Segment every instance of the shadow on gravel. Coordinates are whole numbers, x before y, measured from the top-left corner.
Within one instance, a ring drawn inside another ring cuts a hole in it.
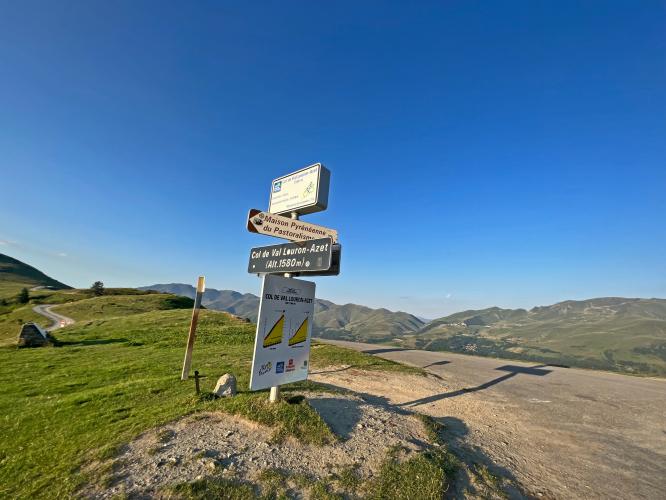
[[[451,363],[451,361],[443,360],[435,362],[429,364],[422,367],[424,369],[434,366],[439,366],[449,364]]]
[[[465,442],[469,431],[467,425],[460,419],[453,417],[434,418],[442,427],[439,433],[442,440],[457,457],[463,462],[464,466],[459,469],[452,488],[448,491],[445,497],[451,499],[460,499],[472,497],[486,498],[489,491],[501,491],[507,498],[514,499],[533,498],[525,495],[517,485],[517,480],[510,470],[497,464],[480,449]]]
[[[552,370],[546,370],[542,368],[548,365],[540,365],[533,367],[526,367],[510,365],[506,365],[495,369],[495,370],[508,372],[508,373],[489,381],[474,387],[464,388],[440,394],[436,394],[415,400],[403,403],[399,406],[411,407],[426,404],[445,399],[455,397],[474,392],[481,391],[514,377],[519,374],[525,374],[535,376],[544,376],[552,372]]]
[[[508,469],[498,464],[478,447],[466,442],[469,430],[464,421],[454,417],[444,417],[440,418],[430,417],[442,426],[437,432],[441,441],[460,461],[462,465],[455,475],[454,480],[444,497],[448,499],[485,498],[497,498],[497,492],[501,492],[501,496],[511,499],[529,499],[533,498],[523,492],[513,473]],[[346,439],[350,436],[361,417],[360,402],[330,398],[311,400],[308,402],[321,414],[334,415],[332,419],[327,418],[326,422],[336,434]],[[406,409],[403,405],[393,405],[386,397],[353,391],[368,404],[381,407],[389,411],[404,415],[414,415],[418,413]],[[335,390],[340,388],[332,384],[321,383]],[[336,418],[337,412],[346,418]],[[417,443],[421,446],[426,446],[425,443]],[[346,416],[347,411],[351,417]]]
[[[335,434],[344,440],[348,440],[362,417],[362,412],[360,408],[360,402],[341,398],[319,398],[308,400],[308,403],[322,416],[327,424]]]
[[[367,354],[379,354],[391,352],[400,352],[410,350],[408,349],[407,349],[395,347],[393,348],[389,348],[371,349],[359,351]]]

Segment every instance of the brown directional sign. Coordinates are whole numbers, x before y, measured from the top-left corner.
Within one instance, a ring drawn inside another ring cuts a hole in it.
[[[257,274],[272,273],[298,273],[306,271],[328,271],[331,266],[333,244],[330,237],[302,242],[251,248],[248,268],[248,272]]]
[[[247,229],[251,232],[268,235],[293,241],[307,241],[315,239],[330,238],[334,244],[338,242],[338,234],[336,230],[290,218],[270,213],[255,209],[250,209],[247,222]]]

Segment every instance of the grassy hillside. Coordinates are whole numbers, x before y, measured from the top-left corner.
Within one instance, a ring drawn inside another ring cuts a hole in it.
[[[64,304],[93,298],[91,290],[70,289],[58,290],[39,289],[29,291],[30,301],[26,304],[20,304],[15,301],[15,293],[0,294],[0,299],[5,298],[6,305],[0,305],[0,346],[14,344],[22,326],[25,322],[34,322],[43,327],[49,327],[52,321],[34,312],[33,307],[39,304]],[[92,300],[82,307],[84,317],[94,314],[101,318],[101,311],[106,310],[111,313],[118,308],[118,314],[124,314],[134,312],[143,312],[156,309],[173,308],[170,306],[180,304],[185,307],[191,307],[191,302],[181,297],[169,296],[163,296],[133,289],[117,288],[108,288],[105,296]],[[76,320],[76,306],[70,310]],[[89,306],[94,308],[88,313]],[[67,312],[62,313],[69,316]]]
[[[416,331],[424,325],[423,321],[410,314],[402,312],[393,312],[386,309],[374,309],[353,304],[337,305],[327,301],[319,300],[317,304],[315,320],[316,335],[325,338],[378,342],[388,341],[397,336]]]
[[[666,299],[652,299],[600,298],[582,301],[567,301],[550,306],[536,307],[529,311],[494,308],[474,311],[466,311],[432,321],[416,334],[405,336],[402,345],[432,350],[448,350],[494,356],[563,364],[587,368],[604,369],[629,373],[666,376]]]
[[[0,348],[0,416],[0,498],[59,498],[73,495],[79,486],[89,480],[103,481],[105,471],[87,469],[86,463],[114,455],[119,446],[146,430],[191,412],[215,409],[241,414],[276,426],[276,435],[292,435],[307,442],[327,439],[321,420],[307,405],[268,405],[266,393],[247,393],[255,326],[224,313],[207,310],[201,312],[193,366],[203,374],[202,389],[210,392],[220,374],[231,372],[237,375],[241,394],[231,400],[212,400],[195,396],[193,381],[181,382],[179,378],[185,340],[191,313],[191,301],[170,295],[142,294],[89,297],[85,291],[43,293],[32,300],[62,303],[55,310],[79,320],[76,324],[54,332],[59,345],[50,348],[18,349],[9,345]],[[419,371],[370,356],[329,346],[317,346],[312,350],[313,367],[344,363],[367,369]],[[307,383],[284,386],[287,391],[316,386]]]
[[[2,285],[2,291],[6,292],[12,290],[15,292],[24,286],[32,287],[39,286],[48,286],[57,289],[66,289],[70,287],[50,277],[33,267],[9,256],[0,253],[0,282]]]

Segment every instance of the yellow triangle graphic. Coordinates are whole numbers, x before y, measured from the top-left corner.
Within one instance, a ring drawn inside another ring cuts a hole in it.
[[[263,347],[266,348],[278,344],[282,342],[283,333],[285,317],[283,313],[278,320],[265,337],[264,336]]]
[[[289,339],[288,344],[290,346],[304,342],[307,340],[308,322],[308,318],[306,317],[300,326],[296,331],[293,336]]]

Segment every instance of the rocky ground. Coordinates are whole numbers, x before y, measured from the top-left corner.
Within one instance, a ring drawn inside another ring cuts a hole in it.
[[[361,481],[366,481],[375,475],[386,457],[387,450],[397,445],[403,448],[405,457],[431,446],[422,421],[406,411],[396,411],[359,396],[334,393],[306,393],[308,403],[321,415],[339,439],[335,444],[320,446],[303,444],[292,438],[278,444],[271,442],[272,430],[241,418],[221,413],[198,414],[180,419],[163,427],[152,430],[140,436],[126,447],[115,461],[113,478],[105,488],[97,486],[85,492],[86,497],[111,498],[120,494],[136,498],[156,497],[169,485],[218,475],[256,483],[265,470],[276,469],[314,480],[326,478],[352,465]]]

